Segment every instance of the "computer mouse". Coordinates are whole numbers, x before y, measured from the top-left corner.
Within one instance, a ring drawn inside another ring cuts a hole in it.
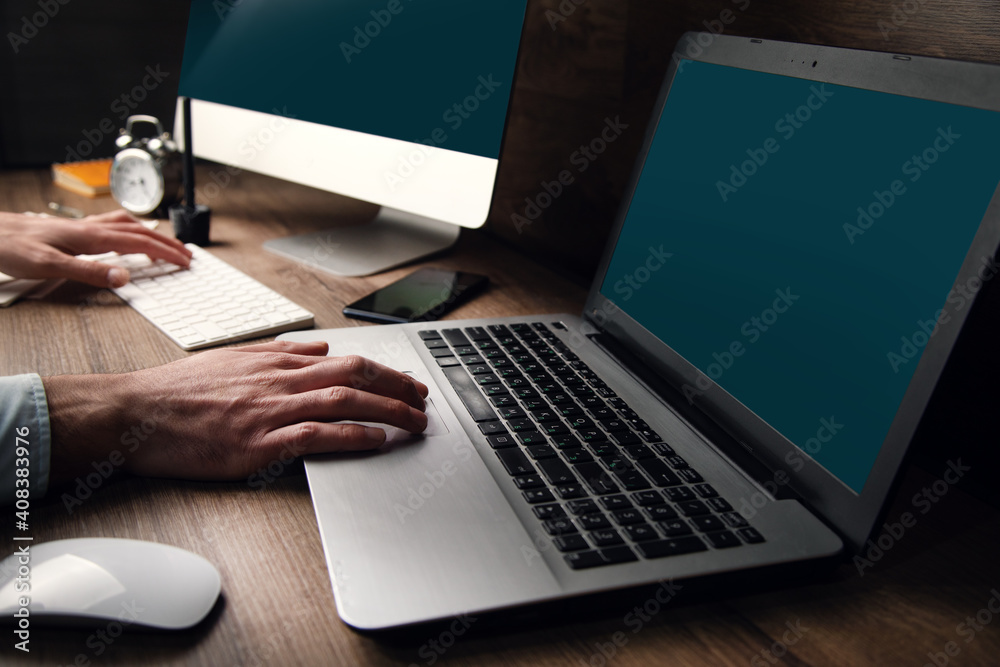
[[[0,617],[19,623],[19,617],[55,625],[80,625],[110,621],[162,629],[178,630],[190,627],[201,621],[213,607],[221,589],[221,578],[216,568],[203,557],[176,547],[152,542],[112,538],[82,538],[39,543],[15,542],[15,553],[0,562]]]

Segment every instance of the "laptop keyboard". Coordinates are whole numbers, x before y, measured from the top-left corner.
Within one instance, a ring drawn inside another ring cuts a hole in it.
[[[419,336],[442,369],[544,530],[572,569],[587,568],[764,542],[762,536],[571,350],[543,322],[419,331]]]

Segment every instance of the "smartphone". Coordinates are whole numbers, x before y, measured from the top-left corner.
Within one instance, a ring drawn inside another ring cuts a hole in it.
[[[489,283],[487,276],[471,273],[431,268],[423,268],[344,307],[343,312],[345,316],[381,323],[400,323],[435,320],[483,290]]]

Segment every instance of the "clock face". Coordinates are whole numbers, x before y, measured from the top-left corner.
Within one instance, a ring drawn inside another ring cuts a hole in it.
[[[144,215],[153,212],[163,199],[165,190],[163,175],[149,154],[139,149],[131,148],[122,151],[117,155],[111,169],[110,180],[110,189],[116,200],[127,210],[135,214]]]

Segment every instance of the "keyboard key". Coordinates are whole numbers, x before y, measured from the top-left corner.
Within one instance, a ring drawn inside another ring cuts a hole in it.
[[[532,431],[537,430],[535,424],[529,419],[525,418],[521,418],[508,421],[507,428],[514,433]]]
[[[512,407],[506,407],[498,409],[497,412],[502,419],[513,419],[526,418],[526,413],[519,407],[514,406]]]
[[[567,433],[557,434],[552,436],[551,440],[556,447],[560,449],[574,449],[581,448],[582,444],[574,435]]]
[[[695,500],[696,498],[690,488],[682,486],[669,488],[664,490],[664,493],[669,500],[676,503]]]
[[[645,523],[625,527],[624,529],[629,538],[637,542],[659,539],[659,534],[652,527]]]
[[[690,501],[677,503],[677,507],[685,516],[690,517],[703,515],[711,513],[711,510],[701,501],[694,500],[696,501]]]
[[[606,565],[606,562],[599,552],[595,551],[580,551],[567,554],[564,557],[568,565],[575,570],[579,570]]]
[[[455,328],[451,329],[445,329],[439,332],[452,346],[458,347],[463,346],[467,346],[470,344],[468,339],[460,329]]]
[[[563,454],[567,461],[572,465],[583,463],[592,462],[593,458],[587,451],[581,448],[575,448],[571,449],[564,449]]]
[[[571,484],[577,481],[571,470],[564,462],[557,458],[551,459],[544,459],[538,462],[539,467],[549,483],[555,486],[566,484]]]
[[[645,509],[647,515],[654,521],[666,521],[676,519],[679,515],[673,508],[668,505],[659,505],[661,506],[650,507]]]
[[[445,357],[452,357],[454,356],[451,350],[447,347],[440,348],[436,348],[430,350],[431,355],[436,358]]]
[[[494,406],[498,408],[504,408],[515,407],[518,405],[516,400],[509,394],[505,393],[501,395],[491,397],[489,401]]]
[[[523,491],[523,495],[527,502],[531,504],[534,504],[554,501],[555,499],[551,491],[546,488],[540,488],[538,489],[532,489]]]
[[[509,474],[513,476],[529,475],[536,472],[526,455],[521,450],[514,448],[496,450],[497,455],[500,460]]]
[[[674,519],[676,520],[662,521],[658,523],[660,529],[666,537],[675,537],[692,534],[693,531],[688,523],[682,519]]]
[[[514,482],[518,489],[530,489],[544,486],[544,482],[538,475],[522,475],[524,476],[515,477]]]
[[[545,520],[568,517],[561,505],[557,504],[534,506],[532,510],[536,517],[541,520]]]
[[[699,516],[692,518],[691,522],[699,531],[704,532],[720,531],[725,529],[726,525],[717,516],[709,514],[710,515]]]
[[[486,399],[478,390],[471,377],[459,366],[449,367],[442,370],[472,417],[477,422],[488,422],[496,419],[496,415]]]
[[[553,543],[559,551],[564,552],[578,551],[590,548],[585,539],[580,534],[570,534],[568,535],[560,536],[553,539]]]
[[[754,544],[764,542],[765,540],[761,533],[752,527],[737,528],[737,534],[744,540],[749,543]]]
[[[690,466],[684,458],[676,454],[671,456],[666,457],[666,461],[671,467],[675,469],[687,468]]]
[[[577,520],[582,530],[590,531],[610,528],[611,525],[603,513],[591,513],[589,514],[584,514],[577,517]]]
[[[647,490],[633,493],[631,497],[637,504],[643,507],[648,507],[665,504],[665,501],[662,495],[658,492],[654,490]]]
[[[614,528],[596,530],[589,533],[590,541],[596,546],[601,547],[605,547],[624,544],[624,541]]]
[[[740,528],[748,526],[746,519],[738,513],[734,512],[728,512],[719,515],[724,522],[731,527],[736,528]]]
[[[630,562],[638,560],[633,551],[628,546],[621,546],[612,548],[602,549],[600,552],[607,564],[617,564],[626,562]]]
[[[636,463],[639,467],[649,475],[655,485],[659,487],[669,487],[681,484],[680,480],[668,467],[661,459],[640,459]]]
[[[701,483],[695,485],[693,488],[698,495],[703,498],[714,498],[719,495],[715,489],[709,483]]]
[[[492,448],[499,449],[517,446],[517,443],[512,436],[505,434],[503,435],[492,435],[487,437],[487,439]]]
[[[661,456],[669,456],[674,454],[674,450],[668,445],[664,443],[655,443],[650,445],[654,452]]]
[[[639,511],[635,509],[624,509],[611,512],[612,516],[619,525],[631,525],[645,522],[645,519]]]
[[[741,542],[732,532],[726,531],[710,533],[705,534],[705,537],[713,547],[720,549],[741,546]]]
[[[418,336],[425,341],[429,340],[440,339],[441,337],[439,332],[434,330],[426,330],[418,332]]]
[[[508,433],[502,422],[498,421],[491,421],[489,422],[485,422],[478,424],[480,431],[485,435],[504,435]]]
[[[636,547],[640,554],[647,558],[658,558],[697,552],[708,550],[703,542],[695,536],[664,540],[660,540],[640,543]]]
[[[644,445],[627,445],[621,449],[626,452],[631,459],[636,460],[648,458],[655,458],[656,454],[648,447]]]
[[[460,360],[467,365],[467,371],[474,376],[481,375],[486,375],[492,373],[492,368],[484,364],[469,365],[469,363],[464,357]]]
[[[621,431],[619,432],[612,432],[609,437],[610,441],[621,446],[635,444],[640,444],[640,439],[632,431]]]
[[[703,478],[696,470],[689,468],[676,469],[676,472],[679,478],[686,483],[691,484],[695,484],[704,482]]]
[[[576,515],[597,512],[599,512],[599,508],[596,502],[591,499],[583,499],[581,500],[573,500],[567,503],[566,506],[572,514]]]
[[[713,511],[721,513],[725,512],[729,512],[733,510],[732,506],[724,499],[716,497],[706,498],[704,501]]]
[[[543,521],[543,527],[549,535],[564,535],[578,532],[576,526],[567,518],[557,518]]]
[[[424,341],[425,345],[428,349],[439,349],[448,348],[447,342],[439,338],[434,339],[429,339]]]
[[[531,458],[537,460],[554,457],[556,457],[557,453],[555,449],[548,445],[535,445],[525,448]]]
[[[525,446],[539,445],[548,444],[545,436],[535,431],[517,433],[515,436],[520,443]]]
[[[501,381],[496,375],[492,373],[480,375],[474,377],[474,381],[480,386],[487,385],[499,385]]]
[[[584,488],[578,484],[568,484],[557,487],[556,491],[560,497],[565,500],[587,497],[587,494]]]
[[[600,465],[595,462],[585,462],[574,466],[584,482],[596,495],[600,495],[616,492],[618,489],[607,472],[602,469]]]
[[[482,327],[466,327],[465,332],[468,338],[473,341],[483,341],[490,340],[490,334]]]

